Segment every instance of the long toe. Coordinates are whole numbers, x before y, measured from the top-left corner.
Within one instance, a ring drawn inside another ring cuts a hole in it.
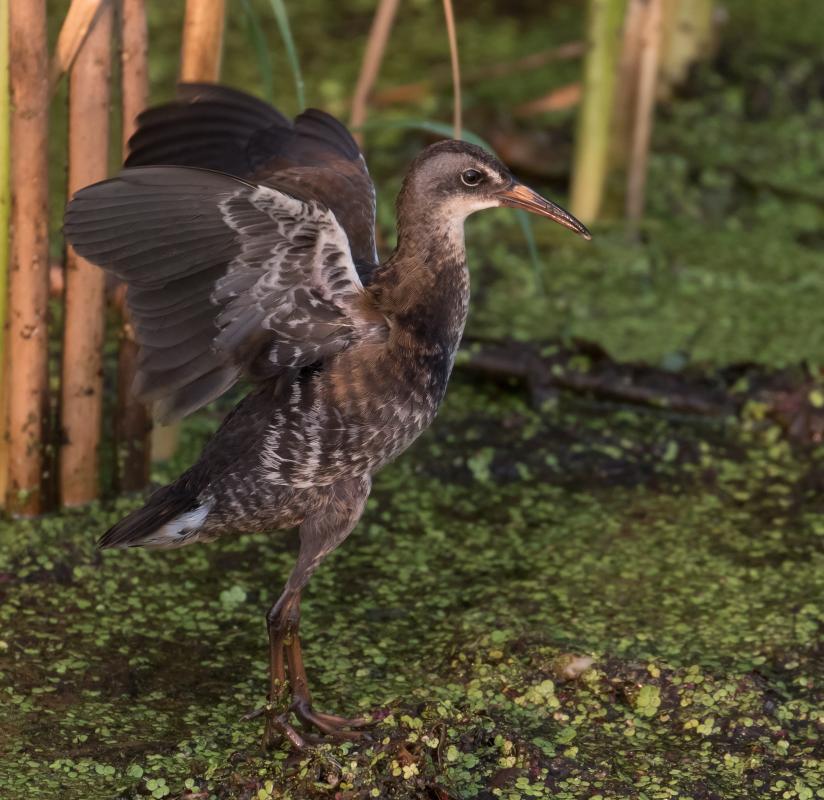
[[[269,709],[269,706],[262,706],[245,713],[240,719],[245,722],[248,721],[252,721],[260,717],[265,715]]]
[[[369,738],[369,733],[361,729],[370,725],[373,721],[366,718],[346,718],[341,716],[315,711],[304,698],[296,698],[291,708],[294,713],[304,724],[312,726],[326,736],[333,739],[353,740],[364,738]]]
[[[348,718],[313,710],[310,705],[310,709],[315,717],[333,726],[346,728],[359,729],[368,727],[374,725],[379,720],[368,717],[364,717]]]
[[[285,738],[297,750],[301,751],[306,748],[307,742],[305,738],[299,734],[287,720],[285,714],[277,714],[267,711],[266,714],[266,722],[262,744],[264,750],[269,750],[273,748]]]

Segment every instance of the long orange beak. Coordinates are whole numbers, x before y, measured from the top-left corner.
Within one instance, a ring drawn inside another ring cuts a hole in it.
[[[586,227],[566,210],[554,203],[544,198],[528,187],[518,182],[514,182],[508,188],[497,193],[502,205],[522,209],[549,218],[589,240],[592,238],[590,233]]]

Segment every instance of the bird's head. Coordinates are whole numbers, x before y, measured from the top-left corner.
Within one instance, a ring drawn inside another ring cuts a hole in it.
[[[592,237],[586,227],[564,209],[516,180],[505,165],[484,149],[468,142],[453,140],[444,140],[427,147],[414,161],[407,175],[399,200],[399,205],[407,207],[410,216],[418,216],[425,210],[429,219],[447,220],[461,225],[467,216],[482,209],[504,206],[522,209],[549,218],[588,239]]]

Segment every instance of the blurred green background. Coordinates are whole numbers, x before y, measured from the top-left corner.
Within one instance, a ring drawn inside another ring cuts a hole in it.
[[[476,276],[469,332],[523,338],[580,337],[602,343],[614,357],[668,365],[696,361],[717,364],[753,360],[776,366],[805,360],[824,362],[824,334],[819,311],[824,290],[822,227],[824,211],[824,153],[821,50],[824,39],[824,6],[816,0],[731,0],[718,6],[720,49],[711,63],[698,66],[675,100],[660,108],[655,123],[643,242],[629,245],[619,218],[601,222],[592,245],[580,243],[548,224],[532,224],[540,249],[540,268],[535,271],[519,228],[504,209],[469,220],[470,265]],[[401,4],[377,87],[381,90],[422,80],[432,84],[414,101],[372,109],[366,138],[367,158],[378,188],[380,225],[388,247],[394,239],[394,197],[407,164],[428,140],[423,134],[389,128],[400,119],[451,121],[448,46],[440,2],[410,0]],[[573,58],[500,78],[467,81],[464,87],[465,125],[505,153],[524,153],[510,165],[517,174],[560,202],[567,200],[576,108],[524,118],[512,115],[520,105],[579,79],[581,61]],[[461,61],[464,75],[583,38],[585,4],[580,0],[498,2],[457,2]],[[346,119],[375,3],[361,1],[337,3],[307,0],[287,5],[305,82],[307,102]],[[251,5],[268,44],[273,102],[287,114],[298,113],[293,80],[268,0],[229,3],[223,81],[264,97],[268,90],[244,9]],[[178,64],[183,3],[150,3],[151,91],[155,102],[173,97]],[[56,121],[52,164],[64,163],[64,101],[55,102]],[[59,209],[65,196],[63,172],[54,169],[53,207]],[[55,37],[67,2],[50,1],[52,33]],[[53,248],[60,253],[59,214],[54,215]]]

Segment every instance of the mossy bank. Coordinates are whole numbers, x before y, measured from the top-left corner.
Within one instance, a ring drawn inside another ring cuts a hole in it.
[[[824,796],[815,683],[821,676],[822,568],[824,459],[790,449],[777,429],[759,424],[712,423],[563,402],[541,412],[530,410],[517,394],[457,383],[439,421],[402,461],[382,473],[362,525],[316,576],[305,598],[304,635],[318,706],[348,712],[383,710],[373,744],[323,746],[305,756],[259,752],[260,726],[239,717],[259,703],[266,680],[263,611],[287,573],[297,544],[286,535],[243,537],[170,553],[94,551],[94,537],[134,501],[2,528],[2,729],[0,783],[11,798],[37,786],[39,797],[313,797],[801,798]],[[592,667],[571,680],[565,670],[571,655],[590,656]]]

